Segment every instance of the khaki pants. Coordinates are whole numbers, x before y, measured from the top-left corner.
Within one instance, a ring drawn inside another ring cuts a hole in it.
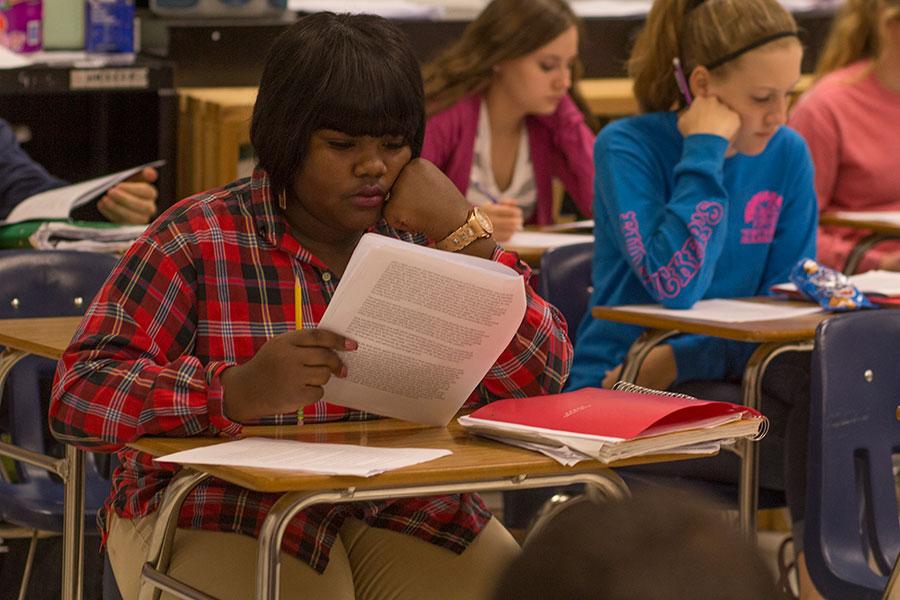
[[[494,518],[461,555],[410,536],[369,526],[359,520],[347,518],[331,551],[327,569],[321,575],[303,562],[281,552],[281,598],[372,599],[490,599],[502,571],[518,554],[519,546],[506,529]],[[168,574],[219,599],[247,600],[254,596],[258,540],[240,534],[178,529]],[[137,600],[140,587],[140,570],[146,558],[156,517],[156,513],[133,522],[110,515],[108,546],[109,557],[123,600]]]

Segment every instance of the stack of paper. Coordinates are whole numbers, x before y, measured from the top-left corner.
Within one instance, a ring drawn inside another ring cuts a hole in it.
[[[731,403],[706,401],[685,396],[647,390],[643,392],[586,388],[572,392],[537,397],[500,400],[487,405],[459,419],[460,424],[476,434],[539,451],[566,465],[591,458],[606,463],[643,455],[665,453],[714,453],[724,444],[731,444],[737,438],[761,439],[768,427],[766,418],[752,409]]]
[[[256,437],[196,448],[160,457],[154,460],[161,462],[173,462],[181,464],[212,465],[270,469],[318,474],[366,477],[431,460],[452,454],[451,450],[412,448],[383,448],[341,444],[313,443],[284,439],[260,438]]]
[[[130,246],[146,229],[146,225],[100,227],[83,225],[75,223],[52,221],[41,224],[29,237],[30,246],[37,249],[59,249],[97,252],[124,253]]]

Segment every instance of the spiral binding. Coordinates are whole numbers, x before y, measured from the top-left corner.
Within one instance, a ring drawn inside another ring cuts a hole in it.
[[[693,400],[699,400],[696,397],[686,394],[660,390],[641,386],[620,380],[615,383],[610,389],[620,391],[649,394]],[[758,441],[765,437],[769,429],[769,419],[763,415],[760,415],[762,419],[760,430],[757,435],[749,439],[753,441]]]

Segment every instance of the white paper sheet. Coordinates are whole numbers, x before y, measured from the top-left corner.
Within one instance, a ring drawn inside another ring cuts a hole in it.
[[[588,231],[593,230],[595,223],[593,219],[589,219],[563,223],[559,223],[551,225],[542,226],[542,232],[561,232],[584,231]]]
[[[342,475],[366,477],[424,462],[452,454],[451,450],[414,448],[381,448],[352,445],[301,442],[293,440],[251,437],[235,441],[207,446],[159,457],[155,461],[188,464],[248,467],[330,475]]]
[[[530,231],[521,231],[514,234],[510,239],[502,244],[503,246],[515,249],[545,249],[567,245],[594,241],[594,235],[579,234],[553,233]]]
[[[157,167],[161,166],[166,162],[160,160],[82,182],[50,190],[36,194],[19,203],[0,224],[7,224],[33,220],[68,219],[72,210],[95,199],[112,187],[136,174],[146,166]]]
[[[900,227],[900,211],[884,211],[862,212],[852,212],[840,211],[832,213],[835,217],[855,221],[876,221]]]
[[[15,69],[29,66],[31,62],[27,55],[19,54],[0,44],[0,69]]]
[[[645,314],[653,314],[726,323],[735,323],[795,318],[806,315],[822,312],[821,308],[813,305],[806,307],[787,306],[727,299],[709,299],[699,301],[690,309],[668,309],[658,305],[644,305],[624,306],[616,307],[620,310]]]
[[[365,1],[339,0],[288,0],[288,9],[293,11],[310,13],[324,11],[330,11],[338,13],[374,14],[387,18],[433,20],[440,19],[444,13],[444,6],[423,4],[404,0],[369,0]]]
[[[346,336],[360,343],[357,351],[340,353],[349,375],[344,379],[332,377],[324,387],[326,402],[396,418],[442,427],[449,422],[511,341],[523,319],[526,303],[523,278],[519,273],[500,263],[471,256],[423,247],[375,234],[365,234],[357,246],[334,295],[318,326]]]

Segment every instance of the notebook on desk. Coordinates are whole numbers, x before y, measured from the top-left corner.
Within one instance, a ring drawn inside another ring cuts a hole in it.
[[[474,433],[515,444],[521,443],[564,447],[605,463],[642,455],[684,451],[693,452],[704,449],[714,453],[721,444],[740,438],[760,439],[768,429],[767,419],[755,410],[737,404],[710,401],[622,384],[623,389],[586,388],[572,392],[527,398],[517,398],[495,401],[458,420],[461,425]]]

